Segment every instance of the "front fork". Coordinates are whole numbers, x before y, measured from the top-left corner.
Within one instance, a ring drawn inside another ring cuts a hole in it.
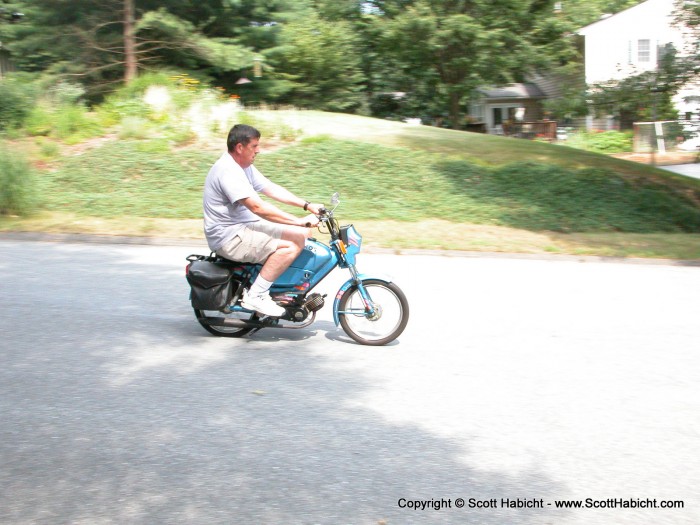
[[[349,268],[352,278],[357,287],[364,305],[365,311],[366,316],[373,317],[375,313],[375,308],[370,296],[365,287],[354,265],[349,266]]]
[[[339,326],[339,314],[350,315],[363,315],[371,320],[377,319],[380,314],[379,310],[372,300],[363,282],[370,279],[382,281],[386,283],[391,282],[391,279],[385,277],[373,276],[358,273],[354,265],[349,265],[348,268],[352,277],[341,286],[336,295],[333,307],[334,323]],[[340,301],[345,293],[353,286],[356,286],[360,295],[364,308],[363,313],[358,310],[348,311],[340,311],[339,308]]]

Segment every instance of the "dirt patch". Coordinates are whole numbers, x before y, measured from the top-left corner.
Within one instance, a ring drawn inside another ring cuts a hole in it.
[[[653,155],[650,153],[621,153],[611,155],[612,157],[644,164],[653,165],[673,165],[694,163],[700,161],[700,155],[692,152],[667,152],[663,154],[657,153]]]
[[[74,145],[64,146],[62,147],[66,155],[73,156],[77,156],[81,155],[87,151],[103,146],[105,143],[117,140],[118,136],[115,132],[104,136],[92,138],[80,143]]]

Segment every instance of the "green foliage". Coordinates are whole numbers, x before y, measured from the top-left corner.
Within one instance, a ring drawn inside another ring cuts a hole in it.
[[[349,141],[340,141],[326,137],[322,140],[310,140],[258,157],[255,164],[271,179],[314,201],[325,202],[332,191],[341,191],[345,216],[355,219],[388,219],[413,221],[439,217],[450,221],[499,225],[538,231],[545,230],[565,232],[700,232],[700,208],[685,188],[662,181],[620,175],[607,169],[575,168],[538,163],[520,162],[492,167],[428,152]],[[201,195],[203,179],[217,155],[182,149],[161,154],[162,140],[156,150],[144,146],[149,143],[122,140],[75,157],[64,158],[59,169],[42,177],[41,192],[49,209],[104,217],[125,216],[130,217],[196,218],[201,216]]]
[[[45,174],[40,180],[40,193],[45,196],[45,209],[100,217],[157,217],[172,218],[201,216],[201,194],[203,179],[212,160],[211,154],[185,150],[176,152],[166,149],[166,144],[158,138],[152,146],[148,142],[122,139],[105,146],[90,150],[79,156],[64,157],[57,171]]]
[[[581,131],[570,136],[565,145],[594,152],[607,154],[627,152],[632,151],[633,145],[633,132],[622,132],[610,130],[612,131],[595,131],[587,132]]]
[[[54,141],[47,139],[43,137],[37,137],[36,142],[39,149],[39,154],[41,158],[46,159],[54,159],[60,156],[60,148],[58,144]]]
[[[24,121],[30,113],[34,100],[20,80],[16,77],[12,76],[0,79],[0,132],[21,127]]]
[[[120,85],[109,98],[114,100],[129,101],[138,100],[142,99],[148,89],[153,86],[163,86],[169,88],[174,88],[180,84],[179,79],[181,78],[176,74],[165,70],[163,71],[150,71],[140,75],[129,83],[125,85]]]
[[[360,65],[359,48],[359,41],[350,24],[340,21],[332,22],[324,21],[314,14],[310,14],[306,18],[289,23],[282,28],[280,36],[282,45],[267,52],[268,59],[274,68],[273,77],[277,82],[279,97],[282,102],[291,102],[300,107],[343,112],[352,112],[362,105],[364,98],[362,93],[364,78]]]
[[[394,77],[405,83],[389,91],[409,92],[420,96],[420,103],[424,108],[436,104],[442,114],[449,114],[449,124],[455,128],[461,127],[465,103],[476,88],[485,85],[511,82],[522,77],[533,65],[542,65],[546,46],[560,37],[564,27],[553,25],[545,30],[533,31],[533,24],[552,16],[546,4],[538,1],[510,0],[495,2],[480,0],[466,3],[462,2],[416,0],[394,17],[381,22],[382,29],[379,40],[383,52],[390,56],[392,64],[398,63],[406,74]],[[381,54],[378,60],[385,60]]]
[[[120,139],[147,139],[151,134],[149,123],[146,119],[135,116],[127,116],[122,120],[119,132],[118,134]]]
[[[241,96],[246,104],[273,103],[300,107],[395,117],[421,117],[424,121],[460,127],[470,94],[479,86],[523,80],[533,70],[550,72],[581,59],[574,35],[579,28],[598,19],[603,12],[615,12],[635,4],[637,0],[597,0],[564,2],[564,9],[555,14],[551,2],[539,0],[476,0],[464,3],[447,0],[314,0],[269,0],[264,2],[217,0],[155,2],[144,0],[135,3],[136,60],[141,72],[167,68],[185,72],[204,84],[222,86],[229,92]],[[0,39],[19,68],[80,79],[82,87],[71,84],[60,88],[61,105],[84,90],[90,104],[100,103],[124,78],[125,47],[122,3],[13,0],[12,5],[26,14],[21,23],[0,25]],[[144,106],[127,102],[132,96],[110,101],[114,110],[101,113],[103,125],[118,123],[120,115],[143,116]],[[583,106],[578,85],[547,108],[558,116],[578,114]],[[697,7],[686,1],[683,22],[696,29]],[[696,49],[693,60],[680,63],[677,71],[696,72],[699,64]],[[186,91],[173,91],[175,108],[189,106]],[[399,105],[385,104],[385,93],[406,92]],[[123,94],[139,92],[148,81],[139,76]],[[9,120],[15,125],[27,115],[0,116],[0,125]],[[244,76],[254,81],[243,86],[234,83]],[[158,84],[172,87],[164,77]],[[640,91],[648,102],[648,92]]]
[[[60,80],[49,87],[46,98],[51,101],[54,105],[59,106],[77,104],[85,94],[85,90],[82,85],[70,82]]]
[[[698,58],[680,56],[672,44],[668,44],[663,51],[657,70],[645,72],[619,80],[613,80],[594,85],[591,94],[592,100],[598,114],[619,114],[628,122],[641,121],[674,120],[678,118],[677,111],[673,102],[673,98],[680,88],[693,78],[694,72],[699,66],[693,62]]]
[[[212,38],[205,35],[197,29],[194,23],[171,13],[163,7],[157,10],[145,12],[135,26],[135,31],[146,46],[149,41],[157,42],[161,46],[170,44],[167,54],[170,64],[177,65],[185,65],[194,58],[209,66],[221,72],[228,72],[252,65],[253,57],[251,50],[236,44],[232,38]]]
[[[81,104],[62,104],[56,107],[46,100],[42,100],[33,107],[25,122],[25,128],[27,133],[32,136],[50,136],[68,143],[76,143],[82,140],[102,134],[103,128],[95,115],[91,113]]]
[[[12,151],[4,144],[0,142],[0,214],[7,215],[28,215],[33,211],[35,184],[34,175],[27,160],[16,151]]]

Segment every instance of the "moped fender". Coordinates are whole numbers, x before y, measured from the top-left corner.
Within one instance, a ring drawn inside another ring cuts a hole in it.
[[[342,285],[336,294],[333,306],[333,315],[336,326],[340,324],[338,312],[339,310],[339,304],[342,297],[347,290],[356,283],[355,279],[351,278]],[[378,275],[358,274],[358,280],[362,281],[371,280],[377,280],[388,284],[392,282],[392,278],[385,275]]]

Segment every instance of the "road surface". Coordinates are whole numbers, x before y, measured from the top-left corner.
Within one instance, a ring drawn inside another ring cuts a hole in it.
[[[202,248],[28,242],[0,239],[0,333],[0,524],[443,524],[700,524],[700,322],[700,267],[665,264],[579,261],[565,258],[545,260],[487,256],[473,257],[360,255],[361,271],[393,274],[410,299],[412,320],[397,343],[379,348],[358,346],[333,325],[328,304],[315,325],[299,331],[267,330],[241,340],[212,337],[194,322],[184,276],[185,256]],[[324,285],[330,298],[345,277],[339,269]],[[583,508],[557,508],[563,500]]]

